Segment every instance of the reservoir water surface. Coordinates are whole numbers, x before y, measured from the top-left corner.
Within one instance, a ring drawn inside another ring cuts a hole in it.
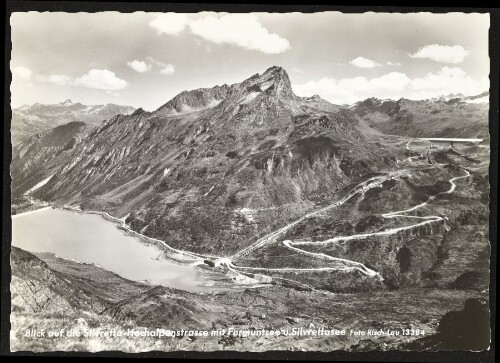
[[[155,247],[140,243],[136,238],[127,235],[113,224],[105,220],[98,215],[79,213],[48,207],[34,211],[12,216],[12,245],[31,252],[51,252],[62,258],[72,259],[84,263],[92,263],[128,279],[138,281],[148,281],[155,286],[159,284],[175,288],[191,291],[206,291],[208,287],[203,285],[208,281],[203,280],[202,272],[192,266],[181,265],[167,259],[156,259],[162,252]]]

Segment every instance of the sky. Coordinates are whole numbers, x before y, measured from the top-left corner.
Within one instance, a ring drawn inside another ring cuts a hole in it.
[[[489,89],[488,31],[490,22],[488,14],[375,13],[347,14],[338,12],[300,13],[259,13],[237,14],[203,12],[190,14],[168,13],[135,13],[103,12],[99,13],[28,12],[12,14],[10,21],[12,38],[11,70],[13,77],[11,88],[13,108],[26,104],[41,103],[54,104],[68,99],[86,104],[100,104],[113,103],[138,107],[153,111],[182,91],[239,82],[274,65],[283,67],[289,75],[294,92],[300,96],[318,95],[334,104],[350,104],[370,97],[423,99],[457,93],[476,95]]]

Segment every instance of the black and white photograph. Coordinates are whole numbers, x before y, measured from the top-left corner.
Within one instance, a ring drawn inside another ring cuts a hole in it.
[[[352,12],[335,10],[266,12],[178,11],[82,11],[13,11],[7,21],[10,28],[10,98],[5,108],[10,108],[10,198],[11,240],[1,244],[10,246],[10,352],[271,352],[356,352],[488,351],[491,345],[490,302],[490,137],[490,66],[489,46],[490,14],[486,12]]]

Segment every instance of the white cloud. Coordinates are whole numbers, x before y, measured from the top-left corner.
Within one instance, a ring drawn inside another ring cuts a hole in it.
[[[173,35],[177,35],[185,29],[189,22],[188,18],[185,14],[173,13],[158,14],[149,24],[153,28],[155,29],[158,35],[164,34]]]
[[[42,75],[37,75],[36,80],[40,82],[49,83],[64,86],[70,85],[73,86],[81,86],[109,91],[115,91],[124,88],[127,84],[127,82],[118,78],[114,73],[108,70],[101,70],[93,69],[86,74],[76,78],[71,77],[67,75],[63,75],[55,74],[46,76]]]
[[[427,45],[419,48],[417,52],[408,56],[414,58],[429,59],[433,60],[437,62],[455,64],[462,63],[466,57],[471,52],[458,45],[452,46],[434,44],[432,45]]]
[[[32,76],[32,72],[29,68],[22,66],[17,66],[12,69],[12,72],[13,78],[16,78],[24,80],[30,80]]]
[[[362,68],[373,68],[377,66],[381,66],[382,65],[378,63],[370,59],[369,59],[362,57],[358,57],[348,62],[351,64],[357,67]]]
[[[162,62],[157,60],[152,57],[147,57],[147,58],[149,61],[157,66],[161,67],[160,73],[166,75],[172,75],[175,71],[175,67],[173,64],[167,63]]]
[[[189,27],[193,33],[205,39],[217,44],[233,44],[249,50],[256,50],[268,54],[276,54],[284,52],[290,48],[289,41],[276,34],[270,32],[260,24],[256,16],[252,14],[229,14],[218,17],[210,15],[204,17],[190,22]]]
[[[17,67],[12,70],[14,77],[21,78],[27,80],[34,78],[35,81],[45,83],[49,83],[61,86],[78,86],[103,90],[109,92],[121,90],[127,86],[127,82],[124,80],[117,77],[114,72],[104,69],[92,69],[85,74],[77,78],[62,74],[42,75],[34,75],[28,68],[22,67]],[[31,82],[27,85],[34,86]]]
[[[293,91],[300,96],[310,96],[317,94],[329,101],[336,104],[350,104],[370,97],[398,99],[402,97],[413,99],[426,99],[454,93],[461,93],[465,95],[475,95],[489,88],[489,82],[487,78],[476,81],[459,68],[452,68],[444,66],[438,73],[429,73],[423,77],[410,79],[406,74],[399,72],[391,72],[378,77],[368,79],[364,77],[345,78],[338,80],[326,77],[316,81],[310,81],[301,85],[293,85]]]
[[[139,73],[144,73],[150,70],[151,69],[151,65],[147,64],[146,62],[137,60],[132,60],[134,61],[127,62],[127,65],[135,71]]]
[[[399,62],[394,62],[388,61],[387,64],[391,66],[400,66],[403,65]]]
[[[402,92],[411,81],[404,73],[392,72],[381,76],[369,79],[363,77],[345,78],[338,80],[326,77],[316,81],[310,81],[302,85],[294,85],[293,89],[296,94],[300,96],[310,96],[317,94],[331,102],[337,104],[341,104],[352,103],[369,97],[376,96],[383,98],[397,97],[398,93]]]
[[[175,68],[174,65],[170,64],[166,64],[162,70],[161,69],[160,73],[166,75],[171,75],[175,72]]]
[[[441,95],[445,95],[457,93],[461,93],[465,95],[475,95],[489,88],[488,81],[483,80],[477,81],[470,77],[461,69],[457,67],[452,67],[444,66],[437,74],[429,73],[425,76],[420,78],[416,78],[412,80],[411,86],[414,91],[409,96],[409,98],[417,99],[437,97]]]
[[[77,78],[74,82],[76,86],[82,86],[90,88],[99,89],[109,91],[117,91],[122,89],[127,86],[127,82],[124,80],[117,77],[114,72],[104,69],[92,69],[86,74],[82,76]]]
[[[45,76],[37,76],[36,79],[41,82],[52,83],[52,84],[61,85],[67,85],[72,83],[72,78],[66,75],[62,75],[54,74],[53,75]]]
[[[192,33],[201,37],[204,39],[217,44],[230,44],[239,46],[246,49],[259,51],[268,54],[275,54],[282,53],[290,48],[289,41],[274,33],[270,33],[266,28],[262,26],[257,18],[254,14],[225,14],[221,16],[207,15],[200,18],[191,20],[184,14],[167,13],[159,15],[148,24],[156,30],[158,35],[164,34],[177,35],[188,27]]]

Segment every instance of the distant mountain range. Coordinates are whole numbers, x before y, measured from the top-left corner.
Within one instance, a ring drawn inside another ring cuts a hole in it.
[[[367,122],[369,126],[387,134],[415,137],[448,137],[489,138],[488,125],[489,99],[489,91],[475,96],[452,95],[426,100],[410,100],[402,98],[396,101],[392,100],[382,100],[375,98],[370,98],[355,104],[350,108],[360,120]]]
[[[70,122],[83,122],[94,125],[100,125],[103,120],[110,118],[118,114],[130,114],[136,109],[132,107],[113,104],[101,105],[86,105],[79,103],[74,103],[69,99],[58,104],[41,104],[25,105],[12,110],[12,114],[11,133],[13,146],[26,141],[30,138],[29,137],[36,134]]]
[[[334,106],[339,108],[350,108],[360,121],[383,133],[415,137],[489,137],[487,123],[489,107],[489,91],[475,96],[465,96],[461,94],[453,94],[425,100],[411,100],[402,98],[398,100],[369,98],[349,106]],[[71,122],[82,122],[92,125],[99,125],[105,120],[119,114],[128,115],[136,111],[133,107],[113,104],[101,105],[85,105],[68,100],[57,104],[41,104],[25,105],[13,110],[13,115],[11,129],[13,146],[26,141],[32,136]],[[152,113],[156,117],[167,117],[186,114],[215,106],[228,97],[231,92],[231,86],[225,85],[182,92]],[[333,106],[316,95],[306,98],[310,101],[320,102],[327,107]]]
[[[489,93],[490,92],[486,91],[482,93],[477,95],[469,96],[464,96],[464,95],[460,93],[454,94],[450,94],[446,96],[443,96],[431,99],[433,101],[452,101],[456,102],[475,103],[489,103]]]

